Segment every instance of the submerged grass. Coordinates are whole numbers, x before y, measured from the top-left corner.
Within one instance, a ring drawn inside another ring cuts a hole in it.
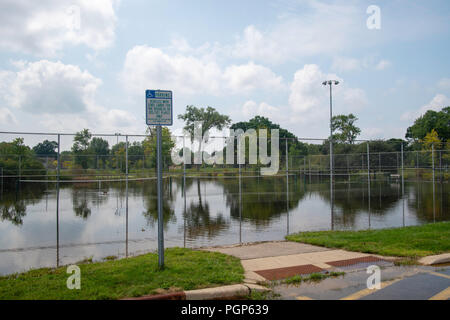
[[[287,240],[334,248],[339,248],[354,251],[390,256],[408,257],[414,259],[429,255],[433,255],[450,252],[450,222],[441,222],[437,223],[432,223],[419,226],[414,226],[398,228],[374,230],[354,231],[334,231],[304,232],[290,235],[286,237]]]
[[[282,280],[282,283],[292,285],[298,285],[302,283],[303,282],[318,282],[323,280],[327,278],[334,277],[344,276],[346,272],[332,272],[328,273],[313,273],[304,276],[298,275]]]
[[[161,289],[168,290],[175,287],[184,290],[189,290],[238,283],[243,280],[244,271],[238,258],[215,252],[198,251],[181,248],[171,248],[165,250],[165,267],[162,271],[158,269],[158,256],[154,253],[117,260],[80,264],[81,274],[81,290],[69,290],[66,285],[67,280],[70,275],[66,273],[67,267],[38,269],[19,274],[0,277],[0,299],[118,299],[126,297],[134,297],[161,292]]]

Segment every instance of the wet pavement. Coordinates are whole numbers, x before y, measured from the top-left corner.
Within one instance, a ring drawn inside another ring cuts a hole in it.
[[[431,267],[419,266],[380,266],[381,272],[381,289],[367,289],[367,280],[373,273],[368,273],[366,268],[361,265],[345,269],[345,275],[337,278],[328,278],[319,282],[303,282],[298,285],[292,285],[280,284],[276,285],[272,288],[275,294],[279,295],[279,299],[296,300],[336,300],[340,299],[351,300],[426,300],[430,299],[441,300],[450,300],[450,266]],[[337,268],[336,271],[342,271]]]

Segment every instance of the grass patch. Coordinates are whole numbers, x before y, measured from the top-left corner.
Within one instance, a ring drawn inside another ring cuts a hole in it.
[[[81,290],[67,290],[66,282],[70,274],[66,274],[67,267],[37,269],[22,273],[0,277],[0,299],[115,299],[140,296],[177,288],[188,290],[243,282],[244,272],[239,259],[221,253],[201,251],[181,248],[170,248],[165,250],[165,267],[161,272],[158,268],[158,255],[154,253],[117,260],[84,264],[80,264],[81,274]]]
[[[290,235],[286,237],[287,240],[323,246],[331,248],[339,248],[354,251],[390,256],[408,257],[414,259],[430,255],[445,253],[450,251],[450,222],[441,222],[439,223],[432,223],[419,226],[375,230],[353,231],[334,231],[306,232]]]
[[[344,276],[346,272],[331,272],[329,273],[312,273],[306,276],[296,275],[292,277],[283,280],[280,282],[286,284],[291,285],[299,285],[303,282],[318,282],[323,280],[327,278],[334,277]]]

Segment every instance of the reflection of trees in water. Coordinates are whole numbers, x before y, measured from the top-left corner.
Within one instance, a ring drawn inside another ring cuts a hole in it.
[[[369,206],[368,185],[363,183],[340,183],[335,185],[333,201],[334,205],[334,225],[349,228],[355,227],[357,216],[361,214],[367,215]],[[401,199],[401,188],[398,184],[378,183],[371,183],[370,196],[370,212],[371,216],[380,217],[384,215],[398,203]],[[329,184],[318,185],[316,191],[322,199],[330,203]]]
[[[257,226],[263,227],[269,225],[272,219],[278,218],[280,216],[287,213],[286,192],[286,177],[261,177],[257,178],[242,178],[242,218]],[[240,220],[239,199],[239,183],[238,179],[224,179],[223,182],[227,205],[230,207],[231,217],[236,220]],[[289,177],[289,210],[296,208],[301,200],[305,195],[304,188],[301,186],[300,179],[293,177]]]
[[[72,198],[73,208],[75,215],[84,219],[88,219],[92,212],[90,207],[99,206],[105,203],[108,199],[109,186],[105,183],[100,184],[98,183],[75,183],[72,187]]]
[[[26,210],[27,206],[35,204],[41,200],[45,193],[46,188],[42,185],[38,184],[23,184],[18,191],[14,190],[10,190],[2,194],[0,201],[0,217],[1,221],[10,221],[14,225],[19,226],[23,224],[23,220],[27,213]]]
[[[144,200],[144,206],[146,209],[143,214],[147,221],[147,224],[153,226],[157,224],[158,218],[157,193],[157,180],[151,180],[145,183],[142,183],[141,189],[140,191]],[[173,209],[174,200],[173,193],[171,189],[171,185],[172,181],[168,179],[163,179],[163,223],[164,229],[167,229],[169,223],[176,223],[176,217],[175,212]],[[136,190],[134,186],[131,189]]]
[[[74,188],[72,191],[72,197],[73,209],[75,213],[75,215],[84,219],[87,219],[91,214],[91,210],[88,205],[87,193],[87,189],[85,188],[79,189],[81,188]]]
[[[186,230],[188,238],[206,237],[211,238],[217,235],[222,231],[228,228],[229,222],[224,218],[222,213],[220,213],[215,217],[211,217],[210,208],[208,201],[202,198],[200,183],[200,179],[196,179],[198,202],[191,201],[185,212],[184,217],[186,224]]]
[[[413,212],[414,212],[417,218],[421,222],[430,222],[436,220],[436,221],[449,220],[450,218],[450,185],[447,183],[435,183],[435,196],[434,211],[433,208],[433,186],[432,182],[419,182],[417,183],[412,183],[407,185],[405,193],[409,194],[407,202],[408,209]]]

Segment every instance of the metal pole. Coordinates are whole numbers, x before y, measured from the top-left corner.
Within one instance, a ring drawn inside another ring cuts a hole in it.
[[[125,171],[126,175],[126,179],[128,179],[128,135],[126,135],[126,139],[125,152],[125,163],[126,161],[125,165],[126,173]]]
[[[158,206],[158,256],[159,268],[164,268],[164,248],[163,219],[162,186],[162,129],[161,125],[156,125],[157,133],[157,184]]]
[[[288,156],[288,140],[286,137],[286,143],[285,147],[286,155],[286,173],[287,175],[289,171]]]
[[[435,174],[434,157],[434,145],[432,145],[432,174],[433,192],[433,219],[435,223]]]
[[[60,178],[60,134],[58,134],[58,146],[57,151],[58,149],[57,158],[57,179],[59,182]]]
[[[403,197],[404,189],[403,191],[404,185],[404,158],[403,143],[401,143],[401,167],[402,183],[402,195]]]
[[[309,171],[309,181],[311,184],[311,169],[310,156],[308,156]]]
[[[405,216],[404,193],[404,156],[403,147],[403,143],[401,143],[401,166],[402,184],[402,210],[403,228],[405,225]]]
[[[186,153],[185,146],[185,136],[183,136],[183,174],[185,177],[186,171],[186,158],[185,151]]]
[[[128,257],[128,199],[129,201],[128,192],[128,135],[126,135],[125,155],[126,165],[126,189],[126,249],[126,257]]]
[[[57,258],[56,256],[57,267],[59,267],[59,199],[60,193],[59,189],[60,173],[60,134],[58,134],[57,163],[57,183],[56,188],[57,186],[56,211],[56,220],[57,228],[56,227],[57,254],[56,252]]]
[[[370,177],[370,155],[369,146],[369,142],[367,142],[367,167],[368,191],[368,206],[369,224],[369,230],[371,226],[371,204],[370,202],[371,198],[371,194]]]
[[[330,82],[330,125],[330,191],[332,190],[333,176],[333,151],[332,132],[332,83]]]

